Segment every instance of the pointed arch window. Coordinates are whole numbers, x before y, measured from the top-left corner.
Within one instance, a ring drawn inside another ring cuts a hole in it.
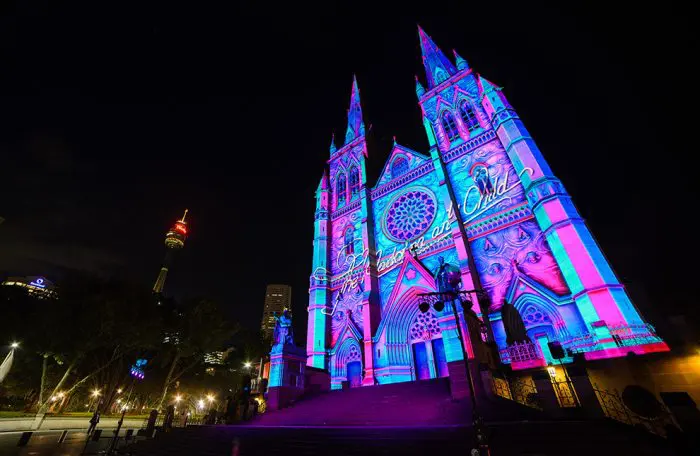
[[[408,162],[406,158],[402,156],[397,156],[393,161],[391,167],[391,175],[392,179],[396,178],[408,172],[409,168]]]
[[[350,197],[352,198],[359,193],[360,189],[360,182],[359,173],[357,167],[353,166],[349,172],[349,177]]]
[[[442,116],[442,125],[446,135],[451,142],[458,137],[458,130],[456,124],[455,119],[452,113],[446,110]]]
[[[352,227],[348,227],[344,234],[344,250],[346,255],[354,254],[354,231]]]
[[[474,110],[470,103],[466,100],[463,100],[460,105],[460,113],[462,120],[464,124],[470,132],[474,131],[480,126]]]
[[[440,68],[436,68],[435,75],[436,85],[438,85],[448,79],[447,74],[447,73]]]
[[[346,192],[347,186],[346,177],[344,174],[340,174],[337,181],[336,187],[337,199],[337,203],[338,207],[342,206],[345,202],[347,197]]]

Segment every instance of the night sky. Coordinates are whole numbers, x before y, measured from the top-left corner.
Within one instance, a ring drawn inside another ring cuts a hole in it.
[[[327,158],[331,132],[343,137],[353,71],[357,75],[369,138],[369,176],[373,186],[396,134],[399,143],[426,153],[427,145],[414,90],[414,74],[424,78],[416,26],[418,22],[446,53],[453,47],[482,75],[501,86],[562,181],[623,282],[647,291],[656,311],[671,314],[696,310],[697,226],[690,222],[698,205],[696,153],[698,35],[692,14],[667,2],[648,7],[636,2],[623,10],[554,4],[548,8],[503,2],[424,2],[419,8],[400,3],[388,13],[373,3],[350,2],[347,6],[304,6],[305,2],[227,2],[228,6],[203,6],[203,2],[91,2],[66,6],[52,2],[20,1],[0,7],[0,218],[0,272],[11,275],[44,275],[56,281],[71,268],[118,276],[152,286],[164,254],[163,238],[169,226],[189,207],[191,234],[169,277],[165,292],[180,298],[204,294],[222,301],[233,316],[252,328],[260,322],[265,283],[288,283],[294,287],[293,303],[299,330],[304,327],[312,250],[314,193]]]

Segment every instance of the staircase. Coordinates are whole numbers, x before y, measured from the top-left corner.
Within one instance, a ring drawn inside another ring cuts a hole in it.
[[[202,426],[175,430],[166,434],[158,434],[155,439],[136,443],[122,453],[137,456],[278,456],[360,456],[383,455],[419,456],[434,455],[468,455],[472,440],[471,428],[464,426],[418,428],[414,427],[364,427],[326,428],[223,426]],[[675,455],[662,439],[627,426],[604,422],[570,422],[537,422],[489,423],[491,456],[618,456],[622,455],[647,456],[670,456]]]
[[[248,424],[254,426],[394,426],[463,424],[470,420],[470,407],[468,400],[455,402],[451,399],[448,378],[435,379],[356,388],[340,391],[335,391],[304,399],[285,409],[266,413],[258,417]]]

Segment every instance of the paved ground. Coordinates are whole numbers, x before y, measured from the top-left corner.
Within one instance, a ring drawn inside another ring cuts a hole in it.
[[[8,432],[0,433],[0,456],[78,456],[84,453],[86,456],[100,454],[109,447],[113,434],[111,430],[104,429],[100,440],[96,442],[91,441],[86,443],[86,432],[82,430],[69,430],[64,442],[59,444],[58,441],[63,431],[44,431],[34,432],[27,445],[21,448],[16,446],[23,432]],[[123,441],[119,440],[119,447],[123,447]],[[124,430],[119,435],[124,436]]]
[[[57,429],[55,430],[70,429],[87,429],[89,425],[89,417],[60,417],[52,416],[44,419],[41,425],[41,429],[46,430]],[[19,418],[0,418],[0,432],[11,431],[21,431],[31,429],[34,422],[34,417],[23,417]],[[146,419],[142,418],[131,418],[127,416],[124,421],[124,427],[131,428],[140,428]],[[120,417],[102,417],[100,421],[100,427],[109,428],[115,428]]]

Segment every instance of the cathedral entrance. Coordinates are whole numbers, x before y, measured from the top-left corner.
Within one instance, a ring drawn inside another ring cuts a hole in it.
[[[414,370],[416,379],[421,380],[441,377],[445,377],[449,376],[444,348],[444,344],[442,338],[438,338],[430,340],[413,342],[412,347],[414,362]]]
[[[441,377],[446,377],[449,375],[442,336],[440,336],[441,332],[435,315],[432,310],[427,313],[420,313],[416,315],[414,322],[411,326],[409,336],[411,341],[411,346],[413,357],[415,379],[420,380]]]
[[[347,377],[349,385],[352,388],[358,387],[362,386],[362,363],[359,361],[352,361],[347,364]]]

